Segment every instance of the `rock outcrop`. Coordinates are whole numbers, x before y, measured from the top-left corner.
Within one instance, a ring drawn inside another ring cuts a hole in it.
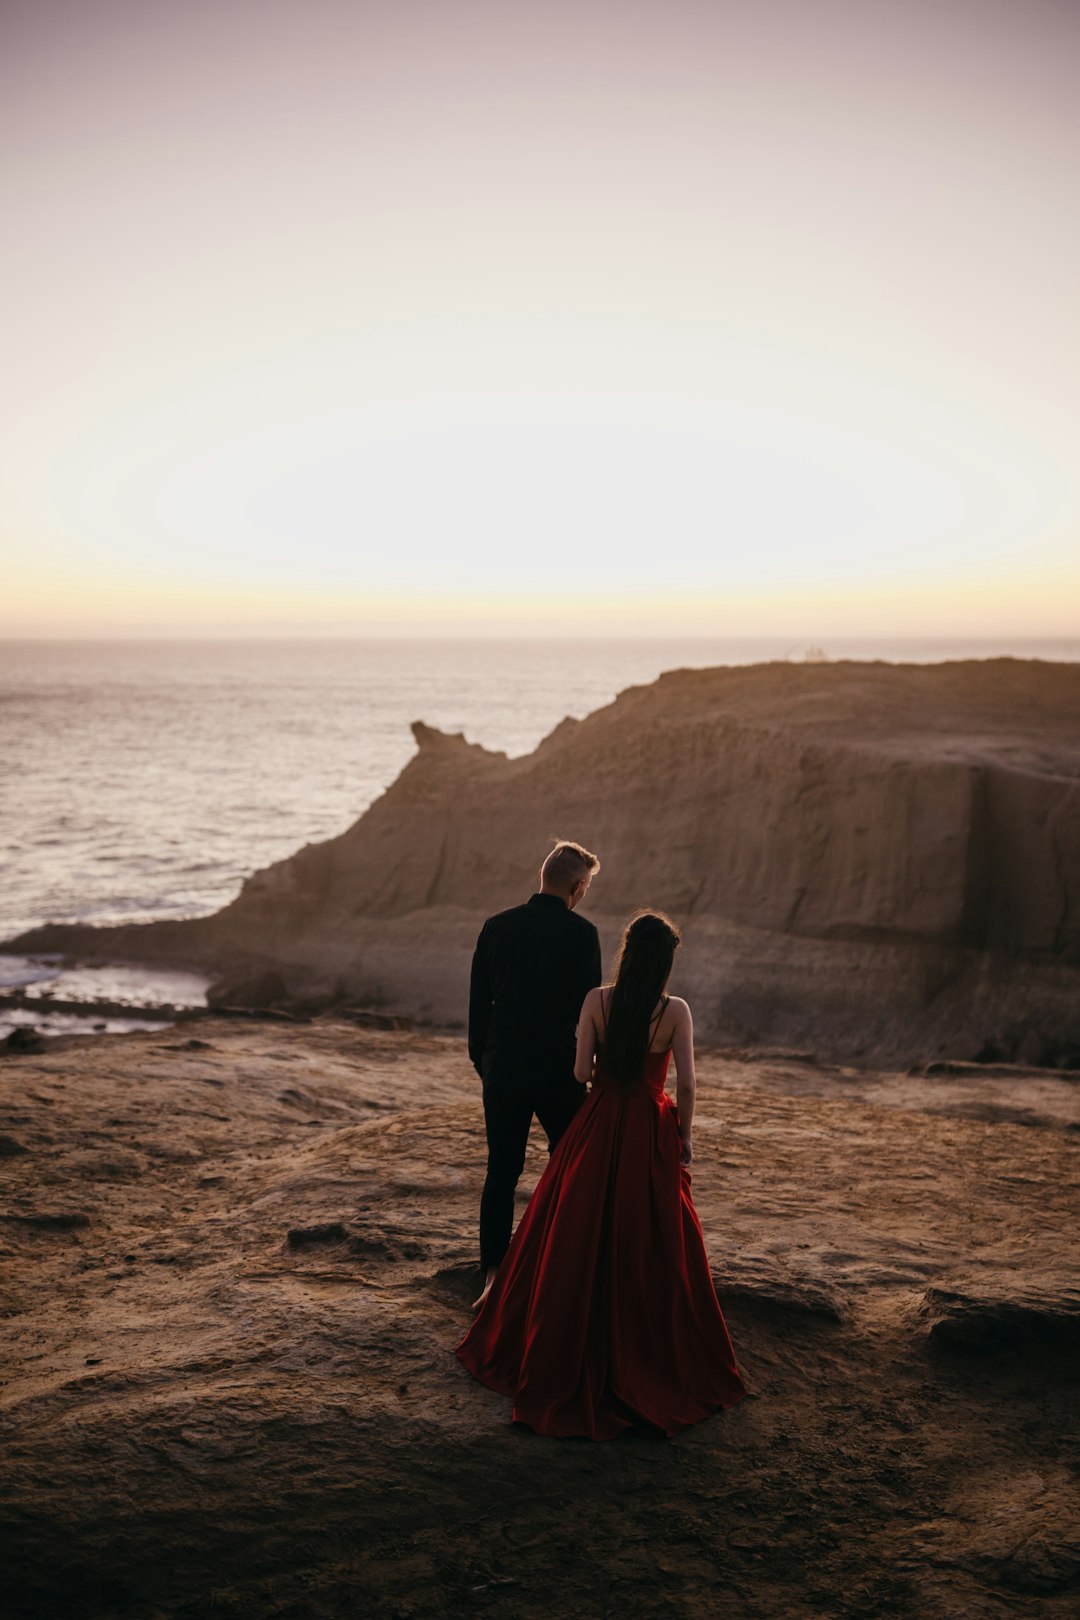
[[[231,975],[279,971],[298,997],[368,1001],[446,1024],[461,1016],[469,952],[482,917],[525,896],[540,858],[554,835],[577,837],[599,851],[604,867],[589,899],[611,950],[620,922],[637,906],[660,906],[682,923],[687,941],[677,972],[706,1034],[727,1040],[782,1038],[863,1054],[972,1056],[989,1045],[1004,1058],[1053,1062],[1080,1042],[1080,666],[1001,659],[930,666],[841,663],[677,671],[623,695],[582,722],[565,721],[526,758],[512,759],[416,724],[417,754],[391,787],[348,832],[253,875],[231,906],[202,921],[105,930],[42,929],[13,943],[20,949],[72,949],[212,966]]]
[[[476,1223],[485,1154],[479,1090],[460,1038],[367,1030],[324,1018],[304,1025],[206,1020],[197,1041],[151,1032],[64,1043],[0,1067],[0,1129],[24,1149],[5,1161],[0,1216],[5,1308],[0,1315],[0,1539],[5,1620],[150,1620],[493,1615],[498,1620],[545,1620],[552,1615],[856,1620],[1023,1614],[1073,1620],[1080,1588],[1077,1491],[1070,1428],[1076,1410],[1075,1081],[1013,1073],[1007,1090],[1029,1124],[967,1117],[973,1095],[992,1103],[1004,1084],[996,1074],[920,1077],[706,1052],[700,1060],[693,1189],[721,1301],[753,1398],[667,1443],[638,1437],[605,1445],[542,1441],[512,1429],[508,1402],[472,1382],[453,1356],[477,1284]],[[545,1162],[534,1138],[521,1195]]]

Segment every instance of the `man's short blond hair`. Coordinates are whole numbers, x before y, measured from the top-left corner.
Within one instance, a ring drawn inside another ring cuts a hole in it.
[[[541,870],[542,881],[553,888],[569,891],[582,879],[593,875],[600,870],[600,862],[597,856],[575,841],[559,840],[544,861]]]

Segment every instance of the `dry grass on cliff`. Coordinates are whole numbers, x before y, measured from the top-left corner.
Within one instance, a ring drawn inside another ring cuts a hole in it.
[[[510,1428],[506,1403],[470,1382],[451,1354],[466,1321],[483,1145],[477,1093],[460,1041],[318,1023],[300,1028],[216,1021],[198,1029],[63,1044],[0,1068],[5,1370],[0,1421],[6,1458],[0,1519],[9,1611],[18,1617],[397,1616],[807,1616],[1073,1616],[1080,1592],[1071,1369],[1080,1308],[1066,1235],[1075,1216],[1076,1083],[1063,1076],[965,1072],[928,1078],[823,1068],[785,1056],[714,1054],[703,1059],[694,1190],[737,1352],[757,1397],[666,1444],[635,1437],[606,1446],[545,1441]]]

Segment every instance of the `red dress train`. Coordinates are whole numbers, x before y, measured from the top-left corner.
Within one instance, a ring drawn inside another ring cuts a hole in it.
[[[689,1172],[681,1167],[676,1107],[664,1088],[671,1051],[647,1055],[643,1082],[630,1091],[600,1078],[563,1136],[532,1196],[486,1301],[456,1353],[476,1379],[513,1400],[513,1418],[543,1435],[607,1439],[636,1424],[672,1435],[720,1408],[734,1405],[746,1394],[711,1278],[699,1221],[692,1201]]]

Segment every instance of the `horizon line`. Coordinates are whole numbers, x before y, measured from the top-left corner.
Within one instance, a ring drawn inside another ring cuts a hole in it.
[[[678,632],[636,633],[630,630],[615,632],[534,632],[514,635],[484,632],[317,632],[311,631],[217,632],[150,630],[89,633],[38,632],[11,632],[0,629],[0,645],[78,644],[243,643],[437,643],[466,644],[478,642],[505,645],[544,642],[731,644],[784,643],[805,651],[827,651],[827,645],[895,644],[899,643],[985,645],[1009,643],[1037,644],[1080,642],[1080,631],[1012,632],[921,631],[807,632]]]

